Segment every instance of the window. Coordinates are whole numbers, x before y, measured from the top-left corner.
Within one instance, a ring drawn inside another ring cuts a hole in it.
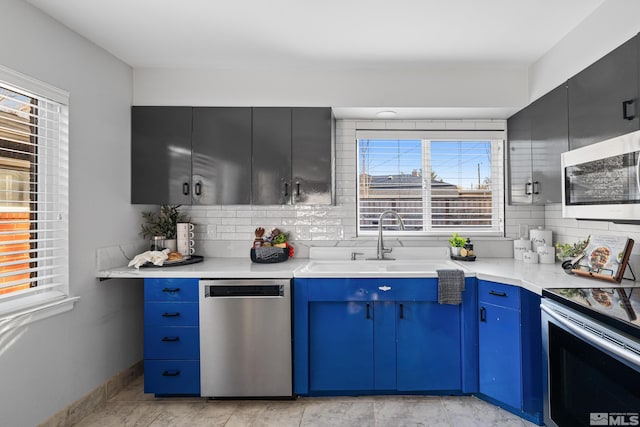
[[[402,217],[405,228],[398,234],[415,235],[450,235],[454,230],[466,235],[502,235],[504,212],[502,152],[503,141],[491,132],[486,135],[480,132],[435,133],[431,134],[405,132],[398,136],[381,131],[358,132],[357,143],[358,169],[358,234],[363,235],[377,231],[379,215],[385,210],[394,210]],[[389,218],[389,227],[394,221]]]
[[[68,293],[68,110],[65,93],[6,69],[0,67],[0,314],[15,313],[35,305],[65,299]]]

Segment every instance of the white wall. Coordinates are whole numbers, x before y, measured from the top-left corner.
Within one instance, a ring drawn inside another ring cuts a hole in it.
[[[636,0],[607,0],[564,38],[557,43],[554,47],[529,68],[529,80],[530,91],[529,102],[536,99],[565,81],[640,32],[640,2]]]
[[[321,65],[312,69],[225,69],[203,70],[159,69],[134,69],[134,105],[260,106],[391,107],[504,107],[511,108],[524,104],[527,99],[527,71],[525,66],[435,65],[427,67],[411,67],[405,64],[397,67],[362,69],[323,69]]]
[[[132,97],[132,69],[21,0],[0,0],[3,20],[0,29],[0,64],[70,92],[70,291],[81,298],[72,311],[34,323],[18,331],[13,341],[0,334],[0,425],[21,427],[36,425],[117,373],[142,359],[142,283],[138,281],[124,281],[112,280],[101,283],[94,277],[95,248],[133,240],[138,232],[139,207],[130,206],[130,108]]]

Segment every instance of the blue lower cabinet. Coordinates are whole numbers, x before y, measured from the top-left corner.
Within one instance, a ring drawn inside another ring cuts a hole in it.
[[[520,312],[513,309],[481,303],[482,319],[479,324],[479,392],[515,408],[520,408],[522,404],[522,388],[520,318]]]
[[[145,369],[144,384],[145,392],[161,396],[178,395],[200,395],[200,365],[198,283],[198,279],[173,279],[145,279],[144,312],[144,363]]]
[[[350,391],[373,390],[373,304],[361,302],[320,302],[309,304],[309,351],[310,383],[313,391],[330,391],[343,390]]]
[[[539,425],[543,425],[542,374],[542,347],[540,309],[540,296],[519,287],[481,280],[478,284],[478,321],[479,396]]]
[[[144,360],[144,389],[145,393],[153,393],[157,395],[200,395],[200,365],[199,360]]]
[[[294,279],[294,392],[302,395],[359,394],[417,392],[430,392],[446,394],[472,393],[477,391],[477,363],[464,364],[462,359],[477,360],[475,311],[476,307],[475,279],[469,279],[461,305],[442,305],[437,303],[437,281],[432,279],[300,279]]]
[[[395,306],[398,312],[397,329],[397,390],[402,391],[419,391],[423,390],[440,391],[455,391],[461,389],[461,335],[459,307],[454,305],[441,305],[435,302],[412,302],[404,303],[400,302]]]

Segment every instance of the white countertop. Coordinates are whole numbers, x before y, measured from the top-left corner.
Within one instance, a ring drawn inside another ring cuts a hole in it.
[[[102,279],[117,278],[217,278],[225,279],[238,278],[274,278],[311,277],[303,272],[306,265],[312,260],[305,258],[294,258],[284,262],[271,264],[262,264],[254,263],[247,257],[245,258],[205,258],[203,262],[184,266],[138,269],[124,266],[97,271],[96,276]],[[566,274],[558,263],[552,264],[529,264],[510,258],[479,258],[472,262],[457,261],[468,276],[522,287],[540,295],[543,288],[591,288],[640,287],[640,282],[625,280],[620,284]],[[300,275],[296,274],[296,270],[301,271]],[[400,275],[397,277],[413,277]]]

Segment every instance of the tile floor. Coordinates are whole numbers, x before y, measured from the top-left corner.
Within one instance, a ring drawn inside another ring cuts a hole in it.
[[[285,427],[290,426],[337,427],[342,426],[355,427],[374,426],[378,427],[421,426],[482,427],[486,426],[505,427],[531,427],[535,425],[475,397],[398,396],[343,397],[301,398],[294,401],[222,401],[199,398],[155,398],[152,394],[143,394],[143,378],[139,377],[100,408],[76,425],[81,427],[164,426],[178,427],[217,426],[264,426]]]

